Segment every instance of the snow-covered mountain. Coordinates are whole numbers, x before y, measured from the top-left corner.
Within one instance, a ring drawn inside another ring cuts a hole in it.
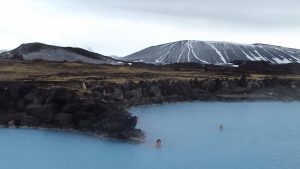
[[[191,41],[187,40],[185,41],[181,41],[164,44],[150,47],[130,55],[123,58],[124,61],[137,62],[141,62],[159,64],[182,63],[190,62],[194,62],[204,64],[225,64],[230,63],[234,61],[240,60],[249,61],[264,61],[275,64],[296,63],[300,63],[300,50],[298,49],[287,48],[278,46],[263,44],[254,44],[250,45],[226,42],[198,41]]]
[[[72,62],[79,61],[86,63],[99,64],[118,64],[122,63],[118,60],[105,56],[95,53],[79,48],[65,47],[61,47],[43,44],[41,43],[29,43],[27,44],[23,44],[17,48],[13,50],[4,52],[0,54],[0,59],[8,59],[31,60],[35,60],[37,59],[49,61],[68,61]]]

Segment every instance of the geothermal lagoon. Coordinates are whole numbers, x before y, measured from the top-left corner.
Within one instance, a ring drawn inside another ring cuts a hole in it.
[[[28,168],[33,169],[107,169],[154,169],[170,168],[175,169],[193,169],[202,168],[225,169],[266,169],[280,169],[284,168],[297,169],[300,165],[300,117],[300,102],[237,102],[233,103],[225,102],[194,102],[190,103],[181,103],[147,106],[132,108],[128,110],[139,118],[137,128],[143,129],[146,134],[145,143],[137,144],[107,139],[101,139],[77,133],[27,129],[0,129],[0,160],[1,168],[18,169]],[[154,146],[157,138],[162,139],[162,148],[157,150]],[[218,127],[223,124],[223,131]]]

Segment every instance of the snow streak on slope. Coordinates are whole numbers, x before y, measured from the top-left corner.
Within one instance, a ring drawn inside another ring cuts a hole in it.
[[[180,62],[181,58],[183,54],[184,50],[182,50],[178,58],[177,62]]]
[[[254,61],[264,61],[275,64],[296,63],[300,63],[300,50],[296,49],[286,48],[277,46],[262,44],[255,44],[251,45],[225,42],[197,41],[179,41],[156,46],[150,47],[130,55],[123,58],[125,61],[136,62],[142,61],[146,63],[163,64],[177,63],[192,62],[204,64],[223,64],[230,63],[237,60]]]
[[[195,53],[194,49],[191,43],[189,41],[189,45],[192,50],[192,52],[195,58],[199,61],[205,63],[209,63],[205,61],[200,59],[200,57],[199,59]]]
[[[242,51],[250,61],[257,61],[254,59],[250,56],[244,51]]]
[[[207,42],[204,42],[216,51],[216,52],[220,57],[224,64],[225,62],[226,64],[226,61],[223,56],[221,52],[212,44]]]

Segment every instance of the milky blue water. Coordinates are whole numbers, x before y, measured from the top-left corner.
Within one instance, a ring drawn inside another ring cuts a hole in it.
[[[220,103],[197,102],[191,103],[170,104],[159,106],[149,106],[131,109],[131,112],[139,116],[139,127],[146,131],[147,137],[145,144],[133,144],[109,140],[105,140],[79,134],[60,132],[41,131],[22,129],[0,129],[0,168],[7,169],[130,169],[197,169],[201,168],[209,169],[300,169],[300,102],[294,102],[290,103],[268,102],[234,103]],[[154,143],[157,138],[162,139],[163,148],[159,149],[154,148]],[[223,130],[218,129],[220,124],[225,125]]]

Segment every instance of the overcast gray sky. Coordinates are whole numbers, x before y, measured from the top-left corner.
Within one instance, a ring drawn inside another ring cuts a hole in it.
[[[0,0],[0,49],[9,49],[17,47],[20,43],[35,42],[41,42],[55,45],[80,47],[107,55],[115,55],[124,56],[150,46],[173,41],[184,40],[197,40],[226,41],[242,43],[267,43],[289,47],[300,48],[300,0],[259,0]]]

